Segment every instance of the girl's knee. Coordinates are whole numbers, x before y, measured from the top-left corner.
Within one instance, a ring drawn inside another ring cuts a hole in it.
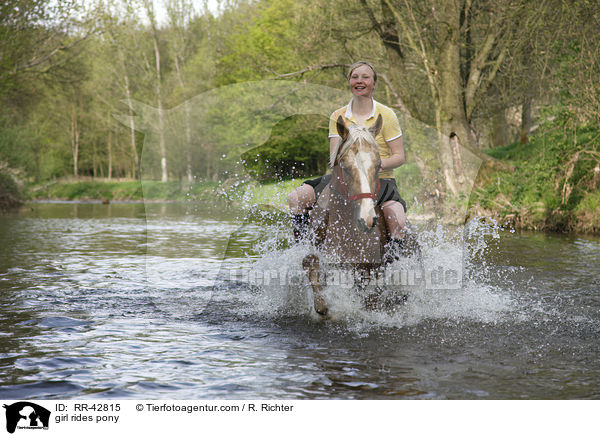
[[[400,229],[404,229],[406,225],[406,219],[403,213],[401,216],[397,217],[397,219],[398,225]]]
[[[387,224],[390,232],[395,233],[399,231],[403,230],[406,224],[406,220],[405,216],[404,209],[401,203],[394,201],[390,201],[383,204],[382,207]]]
[[[290,208],[297,206],[298,202],[298,195],[296,191],[299,188],[297,188],[291,192],[288,197],[288,204]]]
[[[310,206],[314,203],[314,189],[309,185],[304,184],[292,191],[288,197],[288,203],[292,213],[301,214],[299,213],[304,213],[306,208]]]

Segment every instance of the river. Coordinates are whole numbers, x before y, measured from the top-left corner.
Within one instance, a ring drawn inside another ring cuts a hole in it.
[[[307,247],[286,245],[289,230],[279,223],[258,219],[249,220],[199,204],[108,204],[39,203],[26,205],[20,212],[0,217],[0,397],[4,399],[339,399],[600,399],[600,239],[596,237],[509,232],[477,222],[456,238],[456,231],[436,227],[423,229],[425,259],[447,269],[460,268],[462,281],[451,289],[422,289],[409,292],[407,303],[390,311],[367,311],[352,295],[352,288],[330,285],[327,293],[334,319],[322,322],[311,310],[309,286],[303,281],[300,263]],[[270,270],[285,275],[264,277],[255,272]]]

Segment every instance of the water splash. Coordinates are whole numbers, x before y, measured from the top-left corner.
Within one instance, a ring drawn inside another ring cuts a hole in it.
[[[515,308],[506,282],[494,279],[495,270],[487,260],[487,256],[503,230],[495,223],[476,219],[464,226],[446,227],[437,224],[433,229],[421,224],[418,235],[423,254],[422,264],[414,260],[399,260],[391,264],[377,277],[371,277],[363,287],[357,282],[355,272],[334,267],[335,260],[325,253],[320,253],[325,285],[323,293],[333,320],[346,324],[349,329],[360,331],[378,326],[395,327],[413,326],[427,320],[468,320],[486,323],[498,322]],[[316,249],[305,243],[294,245],[289,241],[289,229],[278,225],[266,232],[269,236],[257,247],[257,254],[244,273],[243,279],[254,289],[250,309],[266,316],[305,316],[320,319],[312,307],[312,290],[301,260]],[[363,298],[376,288],[387,294],[408,295],[407,303],[380,310],[367,310]]]

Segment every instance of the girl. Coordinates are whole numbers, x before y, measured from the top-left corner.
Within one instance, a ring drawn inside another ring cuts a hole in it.
[[[377,74],[373,66],[365,61],[360,61],[351,65],[347,76],[349,83],[352,98],[348,105],[336,110],[330,118],[329,134],[331,155],[340,140],[336,127],[336,120],[341,115],[347,123],[359,124],[369,127],[375,123],[377,118],[381,113],[383,120],[383,126],[376,139],[380,146],[381,166],[379,174],[381,186],[377,198],[377,203],[382,209],[391,239],[390,244],[402,249],[402,238],[404,237],[406,204],[400,195],[393,174],[393,169],[402,165],[405,161],[402,134],[397,117],[391,109],[374,100],[373,96],[377,83]],[[311,180],[307,180],[289,195],[289,206],[293,217],[294,237],[298,240],[303,236],[308,224],[308,211],[315,202],[318,196],[331,180],[331,174]]]

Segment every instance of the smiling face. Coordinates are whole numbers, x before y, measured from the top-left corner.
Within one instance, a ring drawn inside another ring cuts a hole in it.
[[[372,97],[376,84],[373,70],[367,65],[362,64],[355,68],[350,74],[349,79],[350,89],[353,95],[359,97]]]

